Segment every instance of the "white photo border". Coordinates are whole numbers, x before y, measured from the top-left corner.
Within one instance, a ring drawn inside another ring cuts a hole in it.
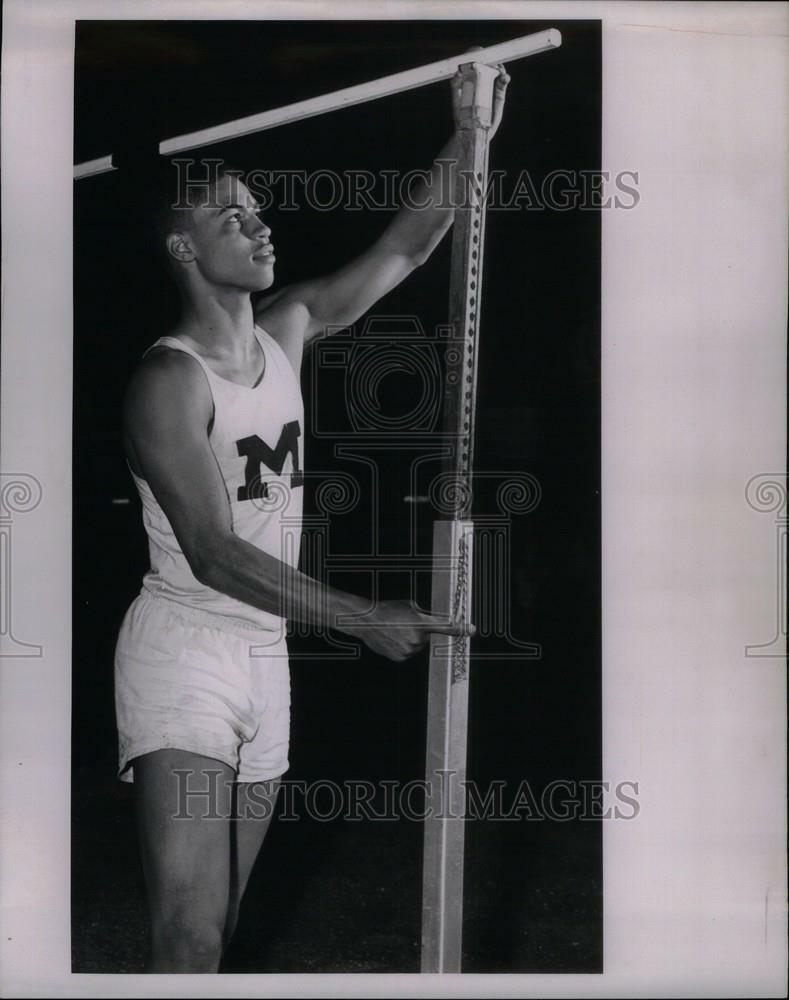
[[[2,120],[2,472],[5,497],[15,477],[34,477],[43,491],[37,505],[16,486],[11,569],[15,636],[41,646],[41,656],[9,656],[8,634],[0,658],[0,826],[2,830],[0,977],[7,996],[235,996],[239,990],[277,996],[784,996],[786,991],[786,677],[782,658],[746,656],[746,647],[769,641],[776,631],[776,513],[748,504],[745,486],[760,474],[782,481],[786,506],[787,49],[789,15],[785,4],[492,2],[315,2],[215,0],[6,0],[3,13]],[[639,171],[640,204],[633,212],[603,212],[602,421],[604,772],[639,780],[641,810],[636,822],[607,824],[604,832],[605,970],[602,975],[378,976],[366,975],[189,977],[71,974],[69,896],[70,792],[73,45],[75,19],[555,19],[603,20],[603,169]]]

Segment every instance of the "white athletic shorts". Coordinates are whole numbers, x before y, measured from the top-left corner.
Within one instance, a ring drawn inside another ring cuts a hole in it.
[[[132,782],[134,758],[164,748],[180,749],[222,761],[236,770],[239,782],[261,782],[280,776],[288,769],[290,714],[290,676],[285,636],[185,606],[143,591],[131,605],[121,627],[115,653],[115,702],[119,741],[119,778]]]

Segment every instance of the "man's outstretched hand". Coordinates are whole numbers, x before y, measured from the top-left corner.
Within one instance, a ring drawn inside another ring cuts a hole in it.
[[[373,651],[394,661],[403,661],[414,655],[428,643],[431,634],[441,634],[449,636],[470,636],[475,634],[475,627],[469,623],[456,622],[448,623],[439,617],[418,611],[409,601],[383,601],[358,624],[342,625],[343,631],[361,640]]]
[[[511,79],[503,64],[495,64],[499,74],[494,84],[493,120],[488,135],[489,141],[493,138],[502,120],[504,106],[507,87]],[[459,111],[462,88],[462,75],[459,70],[452,78],[450,82],[453,106],[454,118],[457,127],[459,121]]]

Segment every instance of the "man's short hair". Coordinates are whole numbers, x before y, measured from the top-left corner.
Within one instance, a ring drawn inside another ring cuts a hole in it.
[[[215,204],[215,189],[218,182],[226,176],[241,178],[244,172],[221,159],[194,160],[185,158],[178,161],[163,160],[152,167],[152,175],[145,184],[154,196],[150,214],[151,236],[157,250],[169,264],[173,264],[166,245],[168,236],[174,232],[187,232],[193,224],[192,210],[197,207],[210,207]]]

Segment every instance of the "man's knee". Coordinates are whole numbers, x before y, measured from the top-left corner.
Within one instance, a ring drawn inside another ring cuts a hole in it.
[[[165,906],[154,918],[152,927],[154,947],[156,951],[170,955],[196,968],[210,967],[218,962],[222,954],[226,917],[226,912],[208,912],[193,905]]]

